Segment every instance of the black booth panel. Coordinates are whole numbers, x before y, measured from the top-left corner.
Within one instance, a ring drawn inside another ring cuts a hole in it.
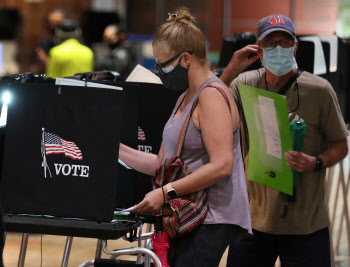
[[[75,217],[103,221],[110,221],[113,217],[117,165],[119,138],[124,96],[123,91],[90,88],[62,86],[58,95],[58,87],[38,84],[18,84],[9,88],[14,98],[8,111],[1,190],[2,203],[4,212],[17,214],[22,213],[51,215],[61,217]],[[73,159],[61,153],[57,154],[41,154],[43,129],[47,133],[52,133],[64,140],[74,142],[81,152],[82,160]],[[42,167],[45,157],[48,168]],[[50,169],[51,178],[48,169]]]
[[[329,81],[334,88],[335,90],[336,84],[336,72],[331,72],[330,69],[331,65],[330,67],[331,46],[330,44],[331,43],[322,41],[322,47],[325,59],[326,67],[326,72],[327,73],[319,75]]]
[[[349,106],[350,100],[350,39],[344,39],[338,38],[338,61],[336,86],[336,90],[341,109],[343,113],[344,119],[346,123],[350,123],[350,104]]]
[[[296,59],[298,66],[298,68],[304,71],[309,71],[307,72],[313,73],[314,69],[314,43],[309,41],[306,41],[298,40],[298,47],[296,55]]]
[[[179,94],[166,88],[162,85],[158,84],[116,81],[112,82],[100,81],[107,84],[122,87],[126,95],[124,115],[122,119],[122,125],[121,142],[135,149],[151,153],[158,154],[162,140],[162,135],[164,126],[169,118],[172,111],[179,96]],[[152,190],[151,176],[141,173],[118,164],[118,171],[116,189],[116,208],[128,208],[140,202],[148,192]],[[139,127],[145,138],[139,138]]]
[[[233,54],[237,49],[236,45],[235,44],[235,39],[232,37],[225,37],[222,43],[222,47],[221,47],[219,59],[218,63],[218,67],[226,67],[228,64]]]
[[[129,85],[122,83],[117,83],[116,85],[122,87],[126,95],[125,108],[123,112],[121,138],[121,142],[133,148],[137,149],[138,137],[138,124],[140,113],[140,106],[139,89],[138,85]],[[141,198],[136,196],[142,195],[143,191],[140,192],[137,181],[139,176],[145,176],[132,169],[128,169],[119,164],[117,169],[118,173],[116,183],[116,189],[115,204],[117,208],[127,208],[135,204],[135,202]],[[150,186],[146,186],[144,190],[148,192],[150,190]],[[146,182],[149,180],[146,178],[140,177]]]
[[[344,118],[345,122],[350,122],[350,106],[346,104],[350,102],[350,94],[348,88],[350,88],[350,80],[349,76],[350,64],[350,47],[349,43],[344,42],[339,37],[337,51],[338,49],[337,72],[330,72],[330,60],[331,48],[329,43],[322,41],[322,46],[325,59],[326,67],[326,73],[319,76],[324,78],[329,81],[336,93],[341,111]],[[313,73],[314,69],[314,43],[310,41],[305,41],[299,40],[298,48],[296,58],[298,65],[300,69]]]
[[[162,140],[163,129],[171,114],[179,95],[176,93],[167,89],[162,85],[153,86],[145,84],[140,87],[140,116],[138,125],[144,134],[144,140],[138,138],[138,142],[137,149],[147,152],[158,154]],[[152,190],[151,176],[139,173],[136,179],[136,192],[135,197],[136,203],[142,200],[145,194]]]

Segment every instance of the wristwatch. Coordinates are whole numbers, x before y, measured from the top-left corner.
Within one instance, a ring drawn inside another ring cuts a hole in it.
[[[167,190],[167,194],[169,198],[170,199],[174,199],[178,198],[178,195],[176,191],[172,188],[171,183],[169,183],[167,187],[168,191]]]
[[[315,171],[321,170],[323,166],[323,161],[321,157],[319,156],[314,157],[316,158],[316,162],[314,170]]]

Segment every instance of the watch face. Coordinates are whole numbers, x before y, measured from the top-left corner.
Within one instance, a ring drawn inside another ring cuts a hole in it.
[[[178,196],[175,190],[173,189],[172,189],[167,192],[167,193],[170,199],[174,199],[178,197]]]

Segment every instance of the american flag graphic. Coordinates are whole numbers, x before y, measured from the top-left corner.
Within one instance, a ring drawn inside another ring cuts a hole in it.
[[[138,128],[138,141],[146,141],[145,133],[144,132],[140,127],[139,125]]]
[[[44,141],[46,153],[46,155],[55,154],[65,154],[66,157],[69,157],[75,160],[82,160],[82,154],[80,150],[76,145],[74,142],[68,141],[65,140],[54,134],[48,132],[44,132]]]

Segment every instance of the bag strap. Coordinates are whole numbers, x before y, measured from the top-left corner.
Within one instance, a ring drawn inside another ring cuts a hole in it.
[[[297,71],[293,73],[292,77],[288,80],[286,84],[285,83],[279,91],[278,94],[283,95],[288,91],[291,86],[300,75],[303,71],[299,69],[297,69]]]
[[[179,157],[181,153],[185,137],[190,119],[194,110],[196,107],[198,103],[198,97],[197,97],[194,102],[192,106],[191,110],[186,118],[183,125],[179,136],[176,154],[177,157]],[[213,85],[209,85],[206,87],[212,87],[217,89],[223,96],[227,104],[231,115],[231,109],[228,98],[224,90],[221,88],[217,86]]]

